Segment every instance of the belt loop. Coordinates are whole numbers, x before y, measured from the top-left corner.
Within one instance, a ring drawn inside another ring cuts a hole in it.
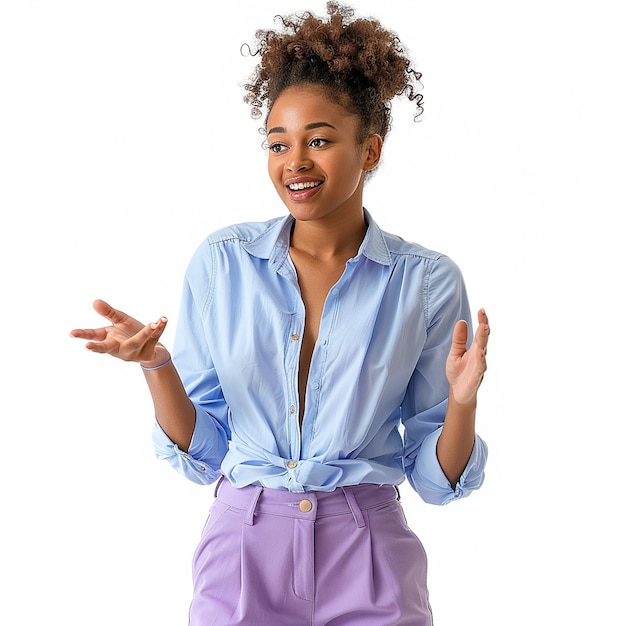
[[[396,492],[397,496],[397,501],[399,501],[401,500],[401,496],[399,488],[397,485],[394,485],[394,488]]]
[[[247,508],[245,513],[244,520],[245,524],[250,525],[254,525],[254,514],[257,504],[259,498],[264,488],[260,486],[254,486],[254,491],[251,495],[250,501]]]
[[[346,499],[348,505],[351,511],[358,528],[364,528],[366,525],[361,509],[359,507],[354,494],[352,488],[348,486],[349,487],[341,487]]]
[[[221,474],[216,484],[214,492],[214,498],[217,498],[219,489],[222,483],[225,479],[224,474]]]

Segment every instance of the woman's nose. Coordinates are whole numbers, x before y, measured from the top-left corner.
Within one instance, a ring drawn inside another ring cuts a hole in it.
[[[287,169],[292,172],[304,171],[309,168],[311,164],[310,159],[306,156],[302,150],[296,149],[292,149],[290,154],[290,158],[287,164]]]

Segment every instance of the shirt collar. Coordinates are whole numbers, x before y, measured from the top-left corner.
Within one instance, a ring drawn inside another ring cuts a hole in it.
[[[284,217],[276,219],[271,222],[268,228],[257,237],[243,244],[244,249],[250,254],[259,258],[269,259],[271,264],[278,266],[282,265],[286,259],[289,251],[290,239],[294,218],[290,214]],[[364,239],[355,258],[357,259],[362,255],[373,261],[383,265],[391,265],[391,256],[384,235],[368,211],[364,209],[365,218],[368,226]]]

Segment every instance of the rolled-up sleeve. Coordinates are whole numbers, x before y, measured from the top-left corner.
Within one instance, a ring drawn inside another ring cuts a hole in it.
[[[425,501],[434,504],[443,505],[458,499],[465,497],[482,485],[484,478],[484,469],[487,458],[487,445],[477,434],[471,456],[457,484],[452,488],[437,459],[436,450],[437,441],[441,432],[441,427],[424,438],[420,453],[416,458],[413,470],[409,479],[411,483]]]
[[[192,258],[185,277],[173,354],[173,360],[186,391],[195,408],[196,414],[195,426],[189,450],[185,452],[172,442],[157,422],[154,426],[152,437],[157,457],[165,460],[185,477],[199,484],[211,484],[221,475],[220,466],[227,451],[230,435],[228,424],[228,407],[223,395],[221,385],[211,357],[204,328],[203,315],[210,296],[210,255],[205,246],[201,246]]]
[[[424,346],[406,393],[402,406],[402,418],[404,426],[404,466],[408,481],[426,502],[441,505],[466,496],[482,485],[487,457],[487,445],[477,434],[471,456],[457,484],[451,486],[438,461],[436,450],[437,442],[443,426],[448,402],[449,385],[445,373],[445,364],[450,347],[452,331],[456,322],[463,318],[469,325],[468,347],[472,340],[471,314],[462,276],[457,266],[447,257],[442,256],[434,261],[426,279],[423,296],[424,316],[426,320]]]
[[[157,458],[165,460],[177,471],[190,480],[198,484],[210,484],[216,481],[221,474],[219,469],[224,455],[224,438],[221,429],[215,427],[209,419],[197,419],[191,443],[188,452],[182,450],[170,440],[158,423],[154,424],[152,437]]]

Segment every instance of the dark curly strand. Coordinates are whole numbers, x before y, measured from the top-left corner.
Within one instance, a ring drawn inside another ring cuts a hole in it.
[[[329,90],[347,110],[358,115],[361,120],[361,135],[358,141],[363,141],[369,134],[377,133],[384,139],[391,126],[391,100],[396,96],[404,95],[417,106],[416,118],[422,111],[422,96],[418,92],[421,74],[413,69],[398,37],[392,32],[383,28],[377,20],[370,18],[355,19],[353,8],[334,2],[327,2],[328,18],[327,22],[307,11],[301,15],[277,16],[283,30],[260,30],[256,32],[257,49],[252,54],[261,56],[260,61],[245,88],[248,92],[243,100],[252,107],[252,117],[261,117],[263,105],[269,111],[280,94],[288,87],[305,84],[320,85]]]

